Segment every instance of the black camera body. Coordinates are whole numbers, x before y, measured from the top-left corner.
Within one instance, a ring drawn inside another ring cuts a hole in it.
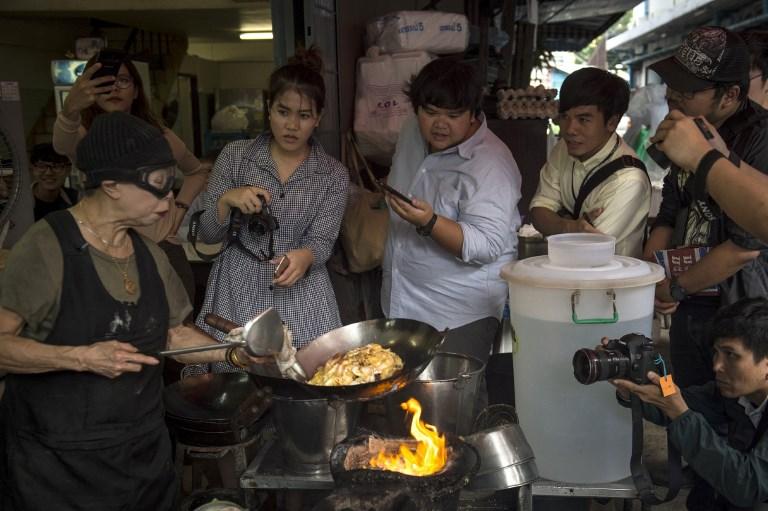
[[[257,236],[261,236],[279,229],[279,224],[277,218],[272,214],[271,207],[262,203],[262,209],[257,213],[249,214],[245,214],[238,208],[231,208],[230,229],[233,237],[238,237],[243,225],[247,225],[250,232]]]
[[[258,236],[260,236],[275,231],[279,228],[279,224],[277,218],[273,216],[270,206],[264,206],[260,212],[252,214],[243,215],[243,222],[248,224],[249,230]]]
[[[654,347],[652,340],[640,334],[628,334],[618,339],[610,339],[603,349],[596,350],[584,348],[577,351],[573,357],[574,376],[581,383],[586,385],[611,379],[627,379],[639,384],[648,384],[647,372],[656,370],[657,361],[660,356]]]

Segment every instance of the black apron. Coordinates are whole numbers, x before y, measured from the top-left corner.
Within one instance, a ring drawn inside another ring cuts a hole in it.
[[[5,483],[0,508],[5,511],[94,510],[104,511],[151,510],[163,511],[171,508],[176,492],[170,441],[163,419],[162,390],[162,369],[161,365],[145,366],[140,373],[127,373],[112,379],[89,372],[62,371],[39,374],[14,374],[8,376],[3,403],[5,453],[2,459]],[[138,234],[129,230],[134,247],[141,288],[140,300],[134,304],[118,302],[104,289],[93,264],[88,247],[69,211],[59,211],[45,217],[57,236],[63,252],[63,280],[60,311],[53,329],[44,343],[61,346],[81,346],[112,339],[133,344],[140,351],[160,350],[166,346],[169,315],[164,287],[151,254]]]

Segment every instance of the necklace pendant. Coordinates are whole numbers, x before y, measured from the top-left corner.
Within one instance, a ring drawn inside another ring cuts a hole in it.
[[[130,295],[132,295],[136,294],[137,290],[137,285],[133,280],[126,276],[124,276],[124,288],[126,292]]]

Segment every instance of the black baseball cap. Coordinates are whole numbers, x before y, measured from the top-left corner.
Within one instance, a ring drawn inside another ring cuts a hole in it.
[[[680,92],[696,92],[712,88],[722,83],[742,82],[748,80],[750,68],[750,54],[747,46],[740,36],[722,27],[714,26],[696,28],[687,36],[674,55],[653,64],[649,67],[658,74],[670,88]]]

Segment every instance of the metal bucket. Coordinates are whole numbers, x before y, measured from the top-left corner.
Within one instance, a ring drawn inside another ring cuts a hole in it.
[[[273,416],[277,432],[276,440],[282,450],[285,468],[296,473],[308,475],[330,474],[329,460],[331,451],[335,445],[351,434],[357,426],[362,404],[354,402],[332,401],[319,399],[303,400],[294,400],[275,397],[272,403]]]
[[[439,431],[462,435],[468,434],[472,431],[473,415],[481,377],[485,366],[480,360],[463,354],[447,353],[437,353],[431,362],[416,380],[402,390],[387,397],[386,402],[387,413],[391,434],[398,436],[409,436],[410,419],[406,420],[405,414],[399,404],[411,397],[417,399],[422,405],[422,420],[437,427]]]
[[[542,237],[530,237],[518,236],[518,258],[519,260],[542,255],[547,255],[548,249],[547,240]]]
[[[481,465],[480,469],[470,483],[470,487],[475,490],[491,490],[495,491],[524,485],[538,478],[538,472],[533,451],[527,441],[519,424],[503,424],[467,436],[463,439],[478,450],[481,458]]]

